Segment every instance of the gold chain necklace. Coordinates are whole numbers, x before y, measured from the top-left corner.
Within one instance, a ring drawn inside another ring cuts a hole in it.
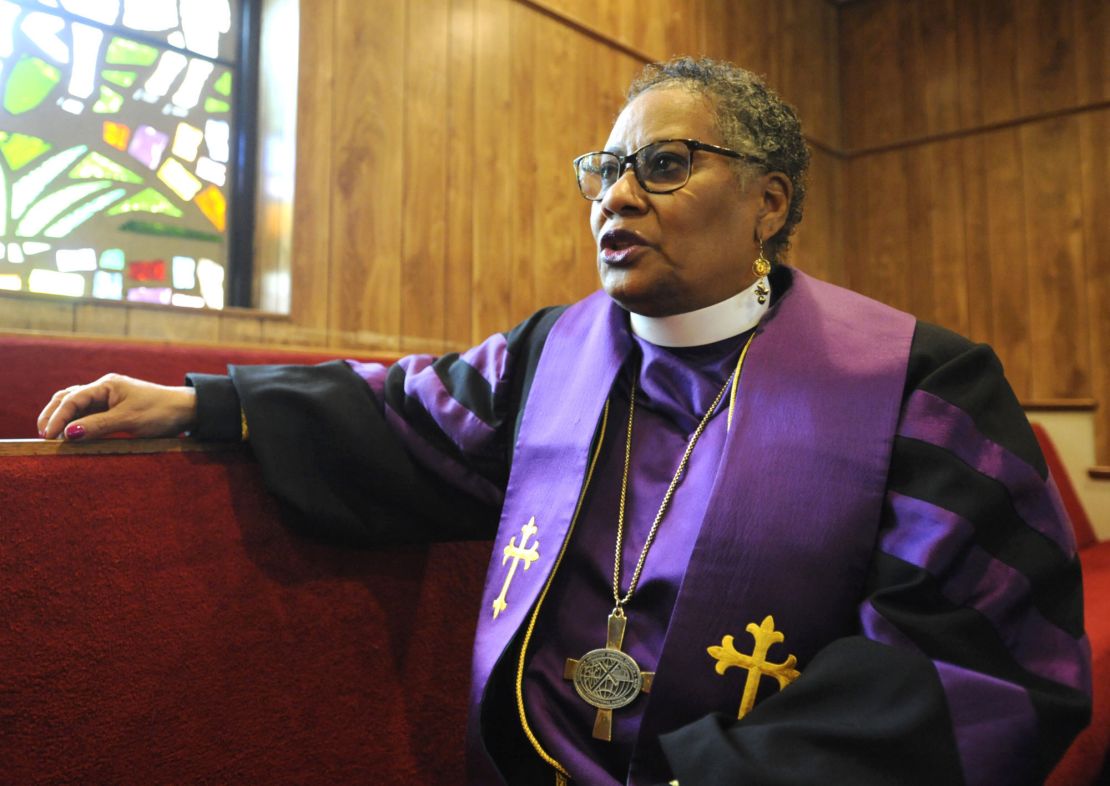
[[[643,546],[626,593],[622,597],[619,591],[628,478],[630,473],[632,434],[635,404],[636,380],[634,376],[631,386],[625,456],[619,504],[617,533],[614,557],[613,586],[614,607],[608,618],[606,647],[589,651],[579,659],[567,658],[564,671],[564,679],[572,680],[576,691],[582,699],[598,710],[593,731],[593,738],[610,741],[612,731],[612,710],[627,706],[642,692],[649,694],[655,673],[641,671],[635,660],[621,650],[627,622],[623,607],[629,603],[637,586],[649,551],[675,491],[684,473],[693,449],[731,384],[737,384],[745,356],[755,334],[754,330],[742,349],[734,374],[727,379],[692,435],[665,494]],[[729,422],[731,426],[731,408],[730,404]]]

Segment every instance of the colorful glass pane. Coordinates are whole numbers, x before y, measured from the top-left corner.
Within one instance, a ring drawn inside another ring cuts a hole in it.
[[[157,173],[158,178],[164,183],[179,197],[185,201],[190,201],[200,190],[202,186],[201,181],[185,168],[181,162],[174,158],[167,158]]]
[[[203,131],[187,123],[178,123],[171,152],[180,159],[191,162],[196,160],[200,145],[204,139]]]
[[[50,244],[41,242],[31,241],[26,241],[21,244],[24,255],[31,256],[48,251],[53,247]]]
[[[104,25],[114,25],[119,18],[120,4],[119,0],[62,0],[62,8],[75,15],[81,16]]]
[[[166,281],[167,275],[166,264],[164,260],[138,260],[128,263],[128,276],[134,280],[146,282],[155,281],[161,282]]]
[[[195,171],[198,177],[216,185],[221,186],[225,185],[226,179],[226,166],[223,164],[219,164],[206,157],[201,157],[197,162]]]
[[[116,300],[122,300],[123,296],[124,279],[121,273],[99,270],[93,274],[92,294],[94,298]]]
[[[14,264],[22,264],[25,260],[25,258],[20,244],[16,243],[9,243],[7,247],[7,256],[9,261]],[[0,245],[0,255],[2,255],[3,247],[4,246]]]
[[[131,197],[126,201],[114,206],[108,211],[108,215],[118,215],[131,212],[145,212],[178,218],[183,215],[182,211],[178,208],[165,196],[155,189],[147,188]]]
[[[26,15],[21,26],[22,32],[48,57],[55,62],[62,64],[68,64],[70,55],[69,48],[59,35],[65,29],[65,23],[62,18],[48,13],[34,12]]]
[[[80,248],[76,249],[59,249],[56,254],[56,264],[59,271],[64,272],[71,272],[92,271],[97,269],[97,258],[95,250],[91,248]]]
[[[226,202],[221,191],[213,185],[209,185],[201,193],[196,196],[196,204],[216,229],[222,232],[226,229]]]
[[[225,96],[230,96],[232,88],[232,75],[230,71],[227,71],[217,79],[213,86],[215,91],[221,95]]]
[[[30,271],[28,279],[28,290],[34,293],[56,295],[68,297],[84,297],[86,286],[86,280],[84,276],[78,273],[69,273],[37,268]]]
[[[121,271],[125,269],[125,255],[123,250],[118,248],[110,248],[101,252],[99,259],[99,268],[107,270]]]
[[[22,237],[33,237],[39,235],[50,224],[57,219],[75,203],[101,191],[111,185],[109,181],[93,181],[93,182],[71,185],[63,188],[35,202],[29,209],[16,227],[16,234]]]
[[[126,189],[116,188],[95,198],[84,204],[79,206],[58,220],[46,229],[44,234],[48,237],[56,238],[67,237],[78,227],[120,199],[126,194]]]
[[[109,121],[104,121],[102,134],[104,141],[113,147],[122,151],[126,151],[128,147],[131,134],[131,130],[126,124]]]
[[[182,256],[175,256],[172,261],[172,279],[174,288],[180,290],[192,290],[196,285],[196,278],[195,274],[196,266],[195,258]]]
[[[172,296],[171,301],[171,305],[188,308],[204,308],[206,303],[203,297],[176,292]]]
[[[0,274],[0,290],[9,291],[20,291],[22,288],[22,278],[17,274]]]
[[[70,95],[80,99],[86,99],[92,95],[96,86],[97,64],[104,34],[102,30],[88,25],[75,23],[70,26],[73,43],[73,61],[68,88]]]
[[[52,145],[39,137],[16,133],[6,135],[4,141],[0,143],[0,148],[8,164],[13,171],[17,171],[44,153],[51,149]]]
[[[230,111],[230,104],[225,101],[211,97],[210,97],[205,100],[204,108],[206,112],[217,113],[225,113]]]
[[[20,218],[28,208],[43,192],[50,182],[60,175],[88,150],[87,145],[78,145],[54,154],[44,160],[36,167],[14,181],[12,188],[12,199],[11,214],[12,218]]]
[[[202,241],[212,243],[221,243],[223,239],[221,235],[209,232],[205,232],[185,227],[157,222],[131,220],[126,222],[118,228],[122,231],[166,238],[175,238]]]
[[[127,301],[167,305],[171,304],[172,294],[172,289],[163,287],[150,288],[150,287],[139,286],[131,288],[127,294]]]
[[[215,309],[222,309],[224,304],[224,268],[212,260],[203,258],[198,261],[196,274],[198,279],[201,295],[208,307]]]
[[[76,179],[97,178],[105,178],[122,182],[133,183],[143,183],[143,178],[131,170],[111,160],[97,152],[93,151],[83,159],[70,171],[69,176]]]
[[[4,109],[14,115],[20,115],[38,107],[54,89],[61,79],[61,73],[57,68],[37,57],[23,56],[17,62],[6,82],[3,101]]]
[[[114,65],[139,66],[148,66],[154,63],[158,58],[158,50],[153,47],[123,38],[115,37],[109,43],[105,57],[105,62]]]
[[[129,154],[152,170],[157,168],[169,141],[169,135],[149,125],[140,125],[135,131],[128,149]]]
[[[134,83],[137,77],[137,73],[133,71],[106,69],[101,71],[101,76],[104,80],[123,88],[130,88]]]
[[[118,113],[123,104],[124,100],[123,96],[106,85],[100,85],[99,90],[99,97],[93,108],[94,112],[100,114],[114,114]]]

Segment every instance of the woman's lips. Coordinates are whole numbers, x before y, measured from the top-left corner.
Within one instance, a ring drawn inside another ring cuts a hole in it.
[[[625,230],[610,230],[602,235],[599,244],[599,256],[606,264],[615,265],[629,264],[636,255],[650,247],[648,243],[636,233]]]

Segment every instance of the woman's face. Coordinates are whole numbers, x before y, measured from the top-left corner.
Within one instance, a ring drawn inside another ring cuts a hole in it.
[[[699,309],[729,298],[752,283],[751,263],[757,255],[756,227],[762,220],[763,238],[771,236],[783,222],[767,215],[776,212],[774,191],[782,188],[781,176],[754,176],[743,188],[730,166],[731,158],[696,150],[688,183],[677,191],[659,195],[643,191],[630,167],[591,209],[591,224],[598,250],[598,267],[602,286],[613,299],[628,310],[648,316],[665,316]],[[692,139],[724,147],[709,100],[680,87],[660,87],[643,92],[620,113],[604,149],[624,155],[652,142],[669,139]]]

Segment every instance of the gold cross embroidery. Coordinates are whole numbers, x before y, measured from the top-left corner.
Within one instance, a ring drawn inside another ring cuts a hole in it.
[[[725,635],[720,646],[709,646],[706,651],[718,662],[714,665],[717,673],[723,675],[728,668],[734,666],[748,670],[737,718],[743,718],[754,706],[760,680],[763,675],[774,677],[778,681],[780,690],[800,676],[800,672],[795,669],[796,657],[791,653],[784,662],[776,664],[767,662],[766,655],[771,645],[785,641],[783,633],[775,630],[773,617],[769,614],[758,627],[753,621],[745,627],[755,640],[752,655],[740,653],[735,649],[733,636]]]
[[[494,619],[507,608],[506,595],[520,560],[524,560],[524,571],[539,557],[538,548],[538,540],[533,541],[530,547],[525,548],[527,540],[538,532],[533,516],[529,522],[522,527],[520,545],[516,545],[516,536],[511,537],[509,545],[504,547],[502,563],[503,567],[511,558],[512,562],[500,593],[493,603],[493,615]]]

